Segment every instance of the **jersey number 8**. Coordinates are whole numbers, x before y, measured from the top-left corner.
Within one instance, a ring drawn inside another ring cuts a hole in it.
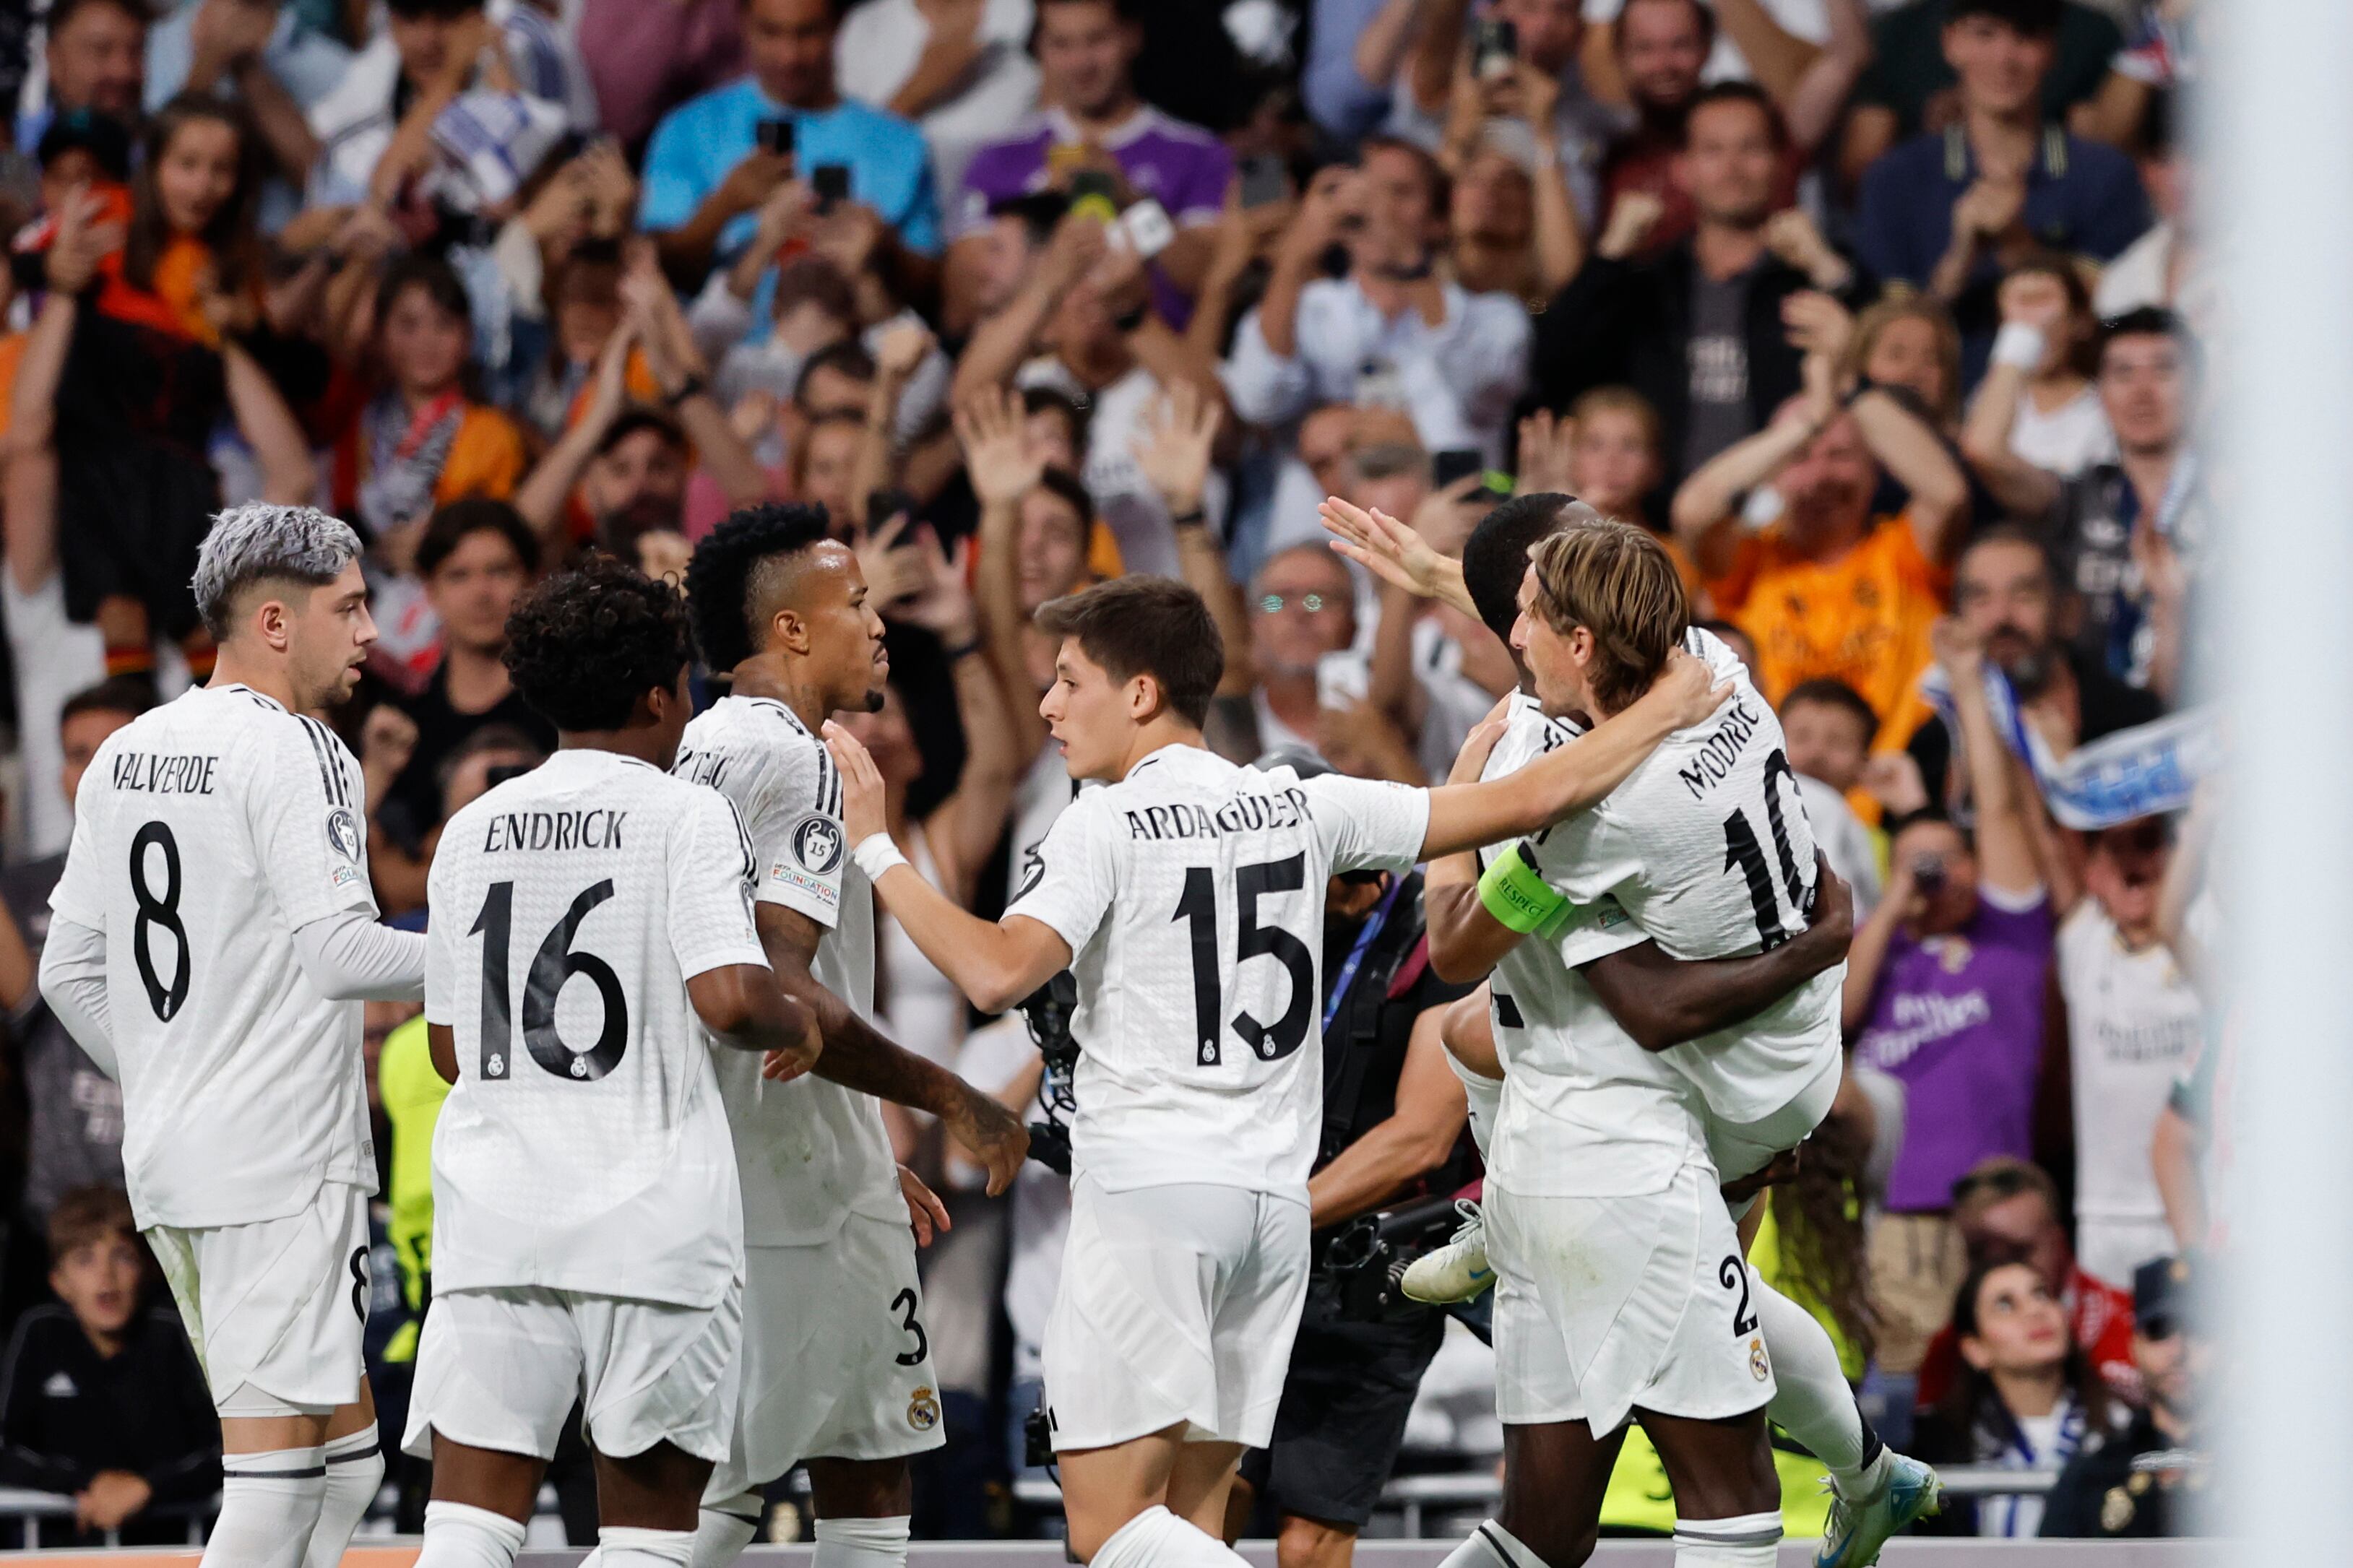
[[[130,847],[129,876],[136,910],[132,931],[133,957],[150,1004],[159,1021],[169,1023],[185,1002],[190,984],[191,959],[187,933],[177,911],[183,874],[175,839],[167,824],[152,820],[138,830]],[[159,927],[171,935],[174,943],[174,969],[168,985],[160,978],[153,952],[153,930]],[[148,878],[150,847],[161,848],[164,885],[160,894],[150,888]]]
[[[523,1039],[531,1058],[550,1074],[574,1082],[602,1079],[618,1064],[625,1054],[628,1026],[626,999],[615,971],[601,957],[570,949],[577,927],[590,911],[615,895],[609,878],[584,890],[539,945],[526,975],[523,1003]],[[468,934],[484,935],[480,1005],[480,1077],[487,1080],[510,1077],[512,1029],[509,955],[514,883],[501,881],[491,884],[480,914]],[[597,1040],[587,1051],[575,1053],[561,1038],[555,1024],[556,1000],[565,984],[575,975],[586,975],[598,990],[604,1018]]]
[[[1315,989],[1314,960],[1304,944],[1288,930],[1258,924],[1258,900],[1266,893],[1299,891],[1304,885],[1304,854],[1278,861],[1237,867],[1235,876],[1239,904],[1235,963],[1261,955],[1275,957],[1288,974],[1291,998],[1282,1016],[1271,1027],[1245,1012],[1232,1019],[1233,1031],[1263,1060],[1276,1060],[1296,1052],[1306,1037]],[[1220,988],[1214,872],[1198,866],[1187,870],[1184,892],[1172,919],[1188,921],[1195,1000],[1198,1065],[1215,1066],[1222,1062],[1223,1005]]]

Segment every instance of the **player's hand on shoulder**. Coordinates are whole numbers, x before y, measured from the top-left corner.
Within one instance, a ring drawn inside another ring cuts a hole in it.
[[[871,755],[847,729],[828,719],[822,727],[825,742],[841,776],[843,787],[843,818],[847,841],[853,847],[876,833],[887,831],[883,782]]]
[[[1493,751],[1506,731],[1509,697],[1501,701],[1472,729],[1460,751],[1447,781],[1449,784],[1475,784],[1482,778]]]
[[[902,1195],[908,1206],[911,1226],[918,1247],[929,1247],[936,1234],[952,1228],[951,1218],[942,1200],[912,1171],[901,1164],[898,1169]]]
[[[1655,688],[1672,706],[1677,729],[1696,725],[1709,719],[1731,695],[1731,682],[1717,683],[1708,662],[1679,647],[1670,652],[1667,664]]]

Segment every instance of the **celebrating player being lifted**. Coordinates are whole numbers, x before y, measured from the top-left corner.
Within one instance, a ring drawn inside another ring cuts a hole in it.
[[[944,1443],[908,1208],[938,1201],[895,1164],[876,1096],[928,1111],[987,1166],[992,1194],[1008,1185],[1026,1153],[1027,1133],[1013,1114],[951,1073],[885,1038],[869,1024],[875,967],[871,890],[848,857],[839,776],[816,731],[833,711],[880,709],[888,672],[882,632],[854,552],[828,538],[822,507],[765,506],[734,514],[698,546],[688,573],[696,632],[709,667],[733,674],[733,690],[689,725],[676,771],[732,800],[754,842],[754,922],[781,984],[817,1015],[826,1045],[815,1074],[788,1083],[765,1079],[749,1058],[721,1061],[719,1074],[741,1168],[747,1265],[741,1402],[733,1447],[709,1485],[694,1553],[696,1568],[724,1568],[753,1537],[763,1509],[760,1489],[804,1460],[811,1479],[819,1568],[887,1568],[906,1560],[911,1509],[908,1457]]]
[[[1820,1325],[1748,1270],[1715,1184],[1747,1178],[1807,1135],[1828,1110],[1840,1073],[1836,970],[1815,965],[1728,1026],[1688,1043],[1662,1037],[1623,971],[1629,955],[1652,946],[1670,970],[1817,944],[1815,851],[1772,713],[1721,643],[1693,634],[1736,693],[1711,722],[1671,738],[1602,805],[1551,833],[1490,856],[1483,878],[1467,857],[1432,868],[1432,962],[1459,979],[1495,967],[1494,1034],[1510,1068],[1492,1152],[1485,1234],[1498,1279],[1497,1345],[1509,1398],[1505,1511],[1457,1552],[1458,1568],[1582,1559],[1629,1409],[1638,1409],[1674,1484],[1684,1555],[1694,1562],[1767,1563],[1779,1532],[1777,1485],[1763,1445],[1766,1408],[1831,1468],[1838,1499],[1820,1562],[1868,1563],[1892,1531],[1936,1505],[1934,1474],[1884,1448],[1862,1422]],[[1687,614],[1672,561],[1642,530],[1602,521],[1562,495],[1515,498],[1481,523],[1448,590],[1470,595],[1491,626],[1512,618],[1510,641],[1540,700],[1517,702],[1511,732],[1486,760],[1489,776],[1518,765],[1643,689],[1686,631]],[[1447,576],[1393,521],[1327,504],[1326,520],[1357,556],[1396,580]],[[1555,1264],[1567,1248],[1581,1260],[1573,1283]]]
[[[421,1340],[406,1448],[434,1462],[421,1568],[495,1568],[514,1559],[548,1460],[576,1398],[595,1452],[606,1568],[678,1568],[689,1560],[702,1490],[733,1429],[744,1262],[741,1199],[710,1041],[782,1073],[805,1071],[819,1049],[813,1016],[776,986],[750,918],[751,847],[728,802],[668,773],[691,710],[686,612],[676,590],[606,557],[540,584],[511,614],[506,661],[522,698],[556,727],[560,749],[538,769],[498,785],[449,819],[430,869],[427,1021],[435,1068],[454,1085],[434,1134],[435,1295]]]
[[[1044,1349],[1046,1385],[1074,1550],[1099,1565],[1238,1562],[1219,1540],[1227,1483],[1240,1449],[1267,1442],[1307,1280],[1307,1180],[1320,1126],[1321,1073],[1303,1046],[1314,1022],[1324,885],[1334,872],[1376,868],[1401,872],[1425,857],[1530,833],[1607,794],[1664,734],[1713,710],[1717,696],[1693,660],[1615,721],[1500,784],[1423,791],[1345,778],[1240,769],[1204,749],[1199,728],[1224,664],[1218,629],[1197,594],[1166,578],[1113,581],[1041,607],[1038,624],[1060,639],[1055,682],[1039,706],[1075,779],[1106,784],[1077,796],[1041,845],[1039,864],[1000,924],[967,915],[908,868],[883,832],[881,784],[871,760],[837,726],[827,732],[843,773],[855,858],[915,943],[984,1010],[1002,1011],[1067,965],[1079,984],[1073,1217],[1065,1266]]]
[[[378,926],[366,863],[360,768],[333,733],[309,714],[348,698],[375,635],[353,531],[311,509],[255,505],[221,513],[204,542],[191,587],[219,655],[208,684],[137,719],[105,742],[85,776],[41,969],[41,992],[90,1056],[121,1081],[124,1176],[134,1213],[163,1267],[221,1415],[225,1480],[206,1564],[323,1568],[337,1562],[383,1477],[373,1402],[363,1373],[369,1196],[376,1181],[361,1050],[363,998],[416,999],[425,978],[424,938]]]

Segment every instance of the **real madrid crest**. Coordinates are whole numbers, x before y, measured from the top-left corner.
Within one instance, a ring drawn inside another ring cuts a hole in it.
[[[1754,1337],[1751,1341],[1748,1357],[1750,1370],[1756,1380],[1761,1383],[1768,1380],[1770,1376],[1770,1364],[1766,1349],[1760,1337]]]
[[[928,1385],[918,1387],[911,1398],[907,1411],[907,1418],[910,1426],[918,1431],[931,1431],[938,1426],[940,1419],[940,1407],[934,1390]]]

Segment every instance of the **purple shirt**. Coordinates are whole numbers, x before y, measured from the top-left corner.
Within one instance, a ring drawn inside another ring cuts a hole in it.
[[[1970,922],[1958,932],[1917,941],[1900,930],[1890,943],[1858,1049],[1870,1063],[1903,1081],[1907,1096],[1903,1145],[1889,1179],[1885,1203],[1892,1213],[1948,1208],[1954,1183],[1990,1155],[2031,1157],[2031,1117],[2043,1052],[2047,977],[2052,961],[2053,925],[2047,895],[2039,892],[2021,907],[2005,909],[1986,890]]]
[[[1214,133],[1166,115],[1148,105],[1140,105],[1123,125],[1099,139],[1136,195],[1156,199],[1177,227],[1217,220],[1234,170],[1230,153]],[[1050,182],[1050,149],[1058,144],[1076,147],[1082,139],[1078,128],[1059,110],[1049,109],[1035,118],[1020,135],[983,147],[969,162],[949,220],[951,240],[985,226],[994,203],[1047,187]],[[1189,302],[1155,265],[1152,276],[1154,303],[1168,323],[1181,328],[1189,314]]]

